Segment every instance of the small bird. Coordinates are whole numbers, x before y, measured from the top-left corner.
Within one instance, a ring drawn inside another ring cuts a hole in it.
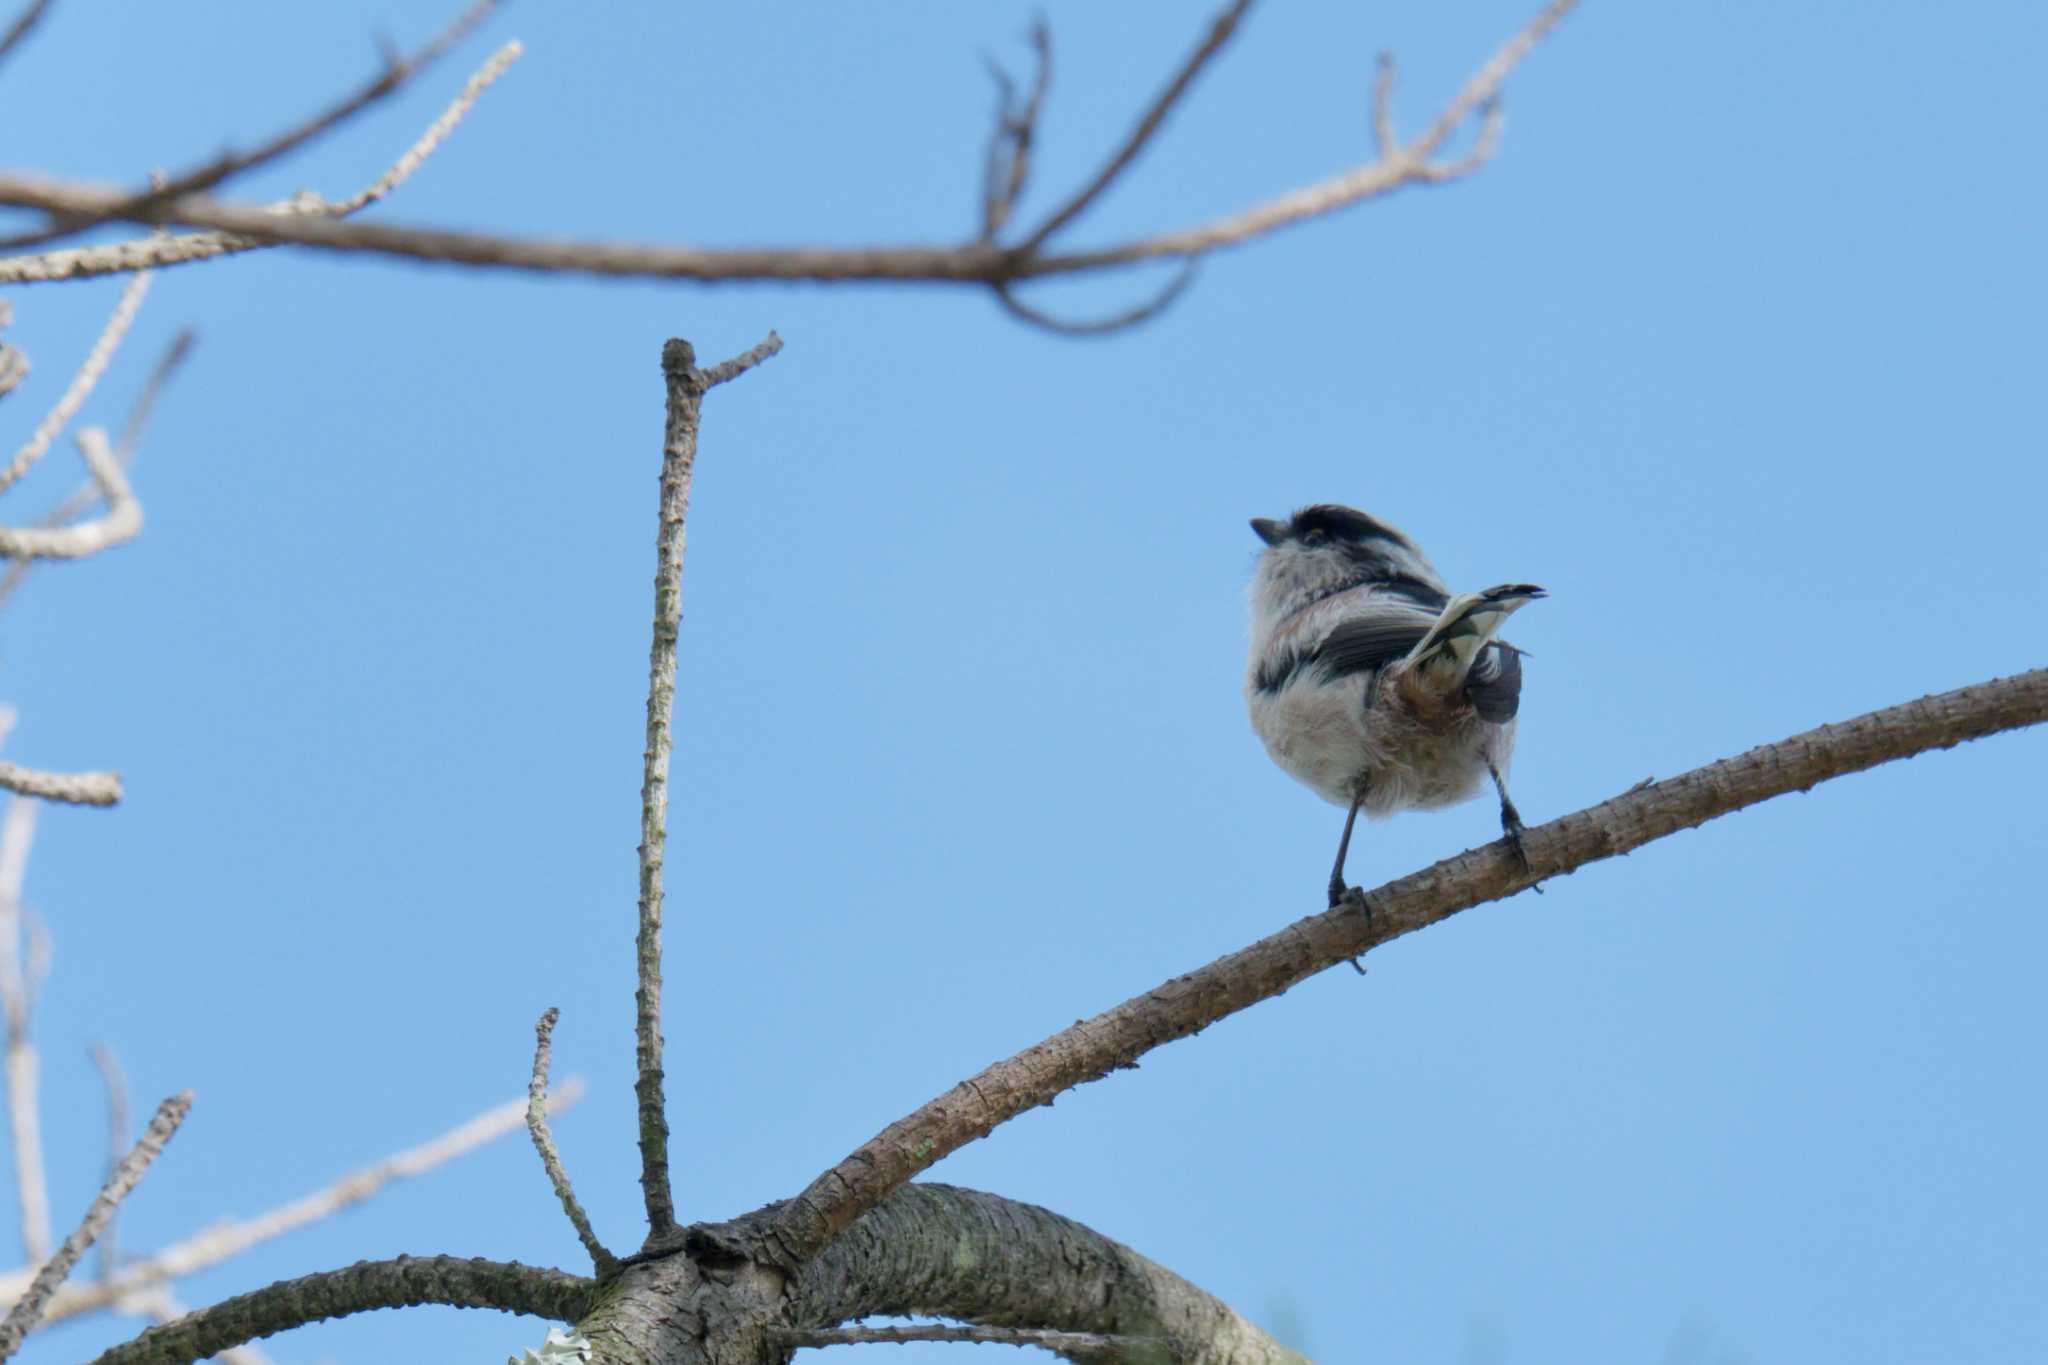
[[[1348,812],[1329,884],[1330,907],[1350,901],[1366,909],[1362,890],[1346,887],[1343,870],[1356,818],[1444,806],[1470,798],[1488,775],[1499,793],[1504,834],[1526,867],[1521,838],[1525,828],[1504,784],[1516,733],[1522,677],[1521,650],[1493,637],[1510,614],[1546,593],[1533,585],[1514,584],[1453,596],[1425,554],[1398,528],[1349,507],[1323,503],[1301,509],[1285,522],[1255,517],[1250,526],[1264,543],[1250,589],[1251,647],[1245,688],[1252,724],[1272,759],[1291,776]]]

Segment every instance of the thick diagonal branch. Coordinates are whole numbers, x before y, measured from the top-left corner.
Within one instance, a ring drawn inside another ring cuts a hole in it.
[[[686,523],[703,397],[710,388],[738,376],[780,350],[781,341],[773,332],[762,344],[707,371],[698,369],[689,342],[670,338],[660,359],[667,392],[664,451],[660,486],[657,553],[642,796],[642,835],[639,850],[639,926],[637,940],[636,1089],[644,1200],[649,1222],[649,1245],[670,1241],[676,1232],[668,1162],[660,1009],[662,973],[660,944],[668,792]]]
[[[1307,917],[1252,945],[1080,1023],[988,1068],[886,1128],[782,1207],[773,1228],[792,1264],[802,1264],[912,1176],[1027,1109],[1047,1103],[1066,1089],[1131,1065],[1142,1055],[1293,986],[1314,973],[1459,912],[1759,802],[1882,763],[2048,720],[2048,668],[1899,705],[1768,744],[1529,830],[1524,836],[1526,867],[1499,843],[1463,853],[1370,892],[1371,918],[1347,908]]]

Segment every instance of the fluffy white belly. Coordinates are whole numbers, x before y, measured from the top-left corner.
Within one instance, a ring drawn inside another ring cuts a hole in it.
[[[1488,724],[1473,713],[1445,727],[1424,727],[1388,689],[1368,712],[1364,704],[1365,675],[1356,675],[1334,683],[1294,681],[1277,693],[1252,692],[1249,700],[1251,720],[1269,755],[1280,767],[1329,802],[1348,808],[1363,777],[1368,792],[1363,812],[1377,818],[1403,809],[1440,807],[1472,797],[1485,777],[1488,752],[1505,773],[1513,727]]]

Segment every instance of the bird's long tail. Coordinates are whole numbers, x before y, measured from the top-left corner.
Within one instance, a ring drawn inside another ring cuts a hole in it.
[[[1449,671],[1453,682],[1464,679],[1481,650],[1491,641],[1509,615],[1527,603],[1546,596],[1545,589],[1527,584],[1512,584],[1452,597],[1429,630],[1403,660],[1410,666]]]

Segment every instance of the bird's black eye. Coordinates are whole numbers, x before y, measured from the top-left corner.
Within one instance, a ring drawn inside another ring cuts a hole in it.
[[[1306,530],[1301,537],[1304,543],[1311,546],[1320,545],[1328,541],[1328,533],[1319,527]]]

